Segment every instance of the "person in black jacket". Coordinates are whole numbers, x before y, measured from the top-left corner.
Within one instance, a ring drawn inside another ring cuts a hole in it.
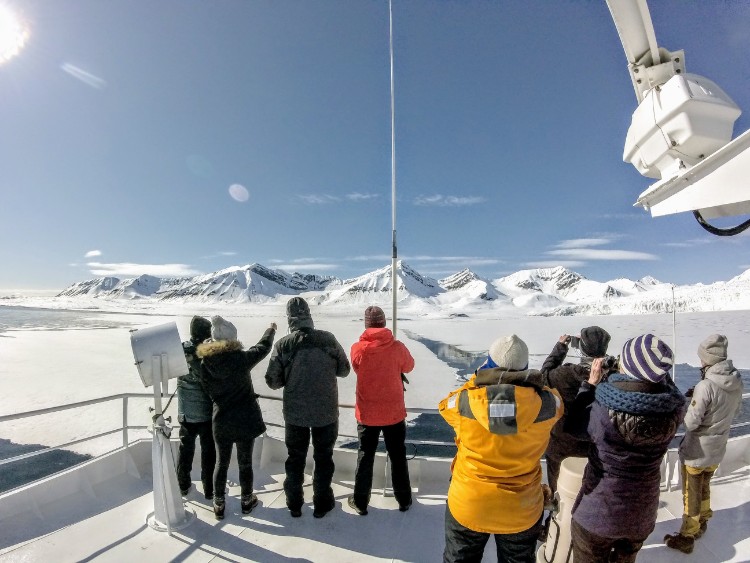
[[[201,363],[196,354],[196,346],[211,337],[211,324],[209,320],[199,316],[193,316],[190,325],[191,339],[182,343],[183,349],[189,369],[189,373],[177,379],[178,414],[180,443],[176,470],[179,487],[183,496],[187,495],[191,486],[191,473],[195,450],[196,437],[200,437],[201,453],[201,477],[205,498],[213,499],[213,476],[216,460],[216,454],[212,428],[212,400],[203,387],[201,372]]]
[[[241,508],[243,514],[249,514],[259,501],[253,491],[252,455],[255,438],[266,430],[249,371],[271,351],[277,324],[273,322],[256,345],[245,351],[237,338],[237,331],[233,324],[216,315],[211,320],[211,340],[198,345],[197,354],[202,361],[202,373],[204,384],[213,401],[213,431],[218,458],[218,462],[214,474],[214,512],[217,519],[223,519],[225,510],[225,492],[228,469],[231,457],[233,444],[237,444],[237,455],[241,493]]]
[[[549,443],[545,453],[548,482],[553,494],[557,489],[557,482],[562,461],[567,457],[587,457],[590,442],[586,439],[581,439],[564,432],[566,415],[578,393],[581,383],[588,379],[593,359],[605,357],[610,339],[609,333],[601,327],[591,326],[581,330],[580,337],[563,334],[543,364],[541,369],[547,386],[558,391],[562,397],[566,413],[552,429]],[[579,364],[563,363],[568,353],[569,345],[579,349],[581,355]]]
[[[313,500],[315,518],[321,518],[336,506],[331,484],[334,471],[333,450],[338,434],[338,396],[337,377],[347,377],[350,371],[350,365],[345,351],[331,332],[315,329],[307,302],[302,297],[292,297],[286,305],[290,333],[277,342],[270,359],[265,377],[266,382],[271,389],[283,388],[283,412],[285,423],[285,439],[288,455],[285,465],[286,475],[284,486],[287,507],[293,517],[300,517],[304,502],[303,487],[305,463],[311,437],[314,451]]]

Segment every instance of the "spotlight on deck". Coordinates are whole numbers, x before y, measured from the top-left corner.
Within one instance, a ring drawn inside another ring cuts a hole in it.
[[[165,324],[131,331],[131,344],[137,368],[144,386],[153,386],[154,400],[152,453],[154,500],[154,512],[148,516],[148,523],[153,529],[170,532],[184,528],[193,521],[195,514],[186,510],[181,497],[169,439],[171,428],[164,419],[161,400],[163,383],[166,390],[168,380],[188,373],[188,367],[184,354],[176,324],[173,322]]]

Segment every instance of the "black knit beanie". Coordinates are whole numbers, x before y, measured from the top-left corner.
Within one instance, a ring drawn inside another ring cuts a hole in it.
[[[598,358],[606,355],[608,345],[611,337],[609,333],[601,327],[595,326],[591,326],[581,330],[580,337],[580,350],[587,356],[593,358]]]

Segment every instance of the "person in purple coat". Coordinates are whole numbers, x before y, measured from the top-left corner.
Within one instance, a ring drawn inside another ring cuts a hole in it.
[[[602,359],[593,360],[589,379],[583,382],[566,422],[566,431],[586,436],[592,441],[581,489],[572,510],[571,533],[575,563],[590,563],[607,561],[634,562],[638,551],[655,527],[661,478],[660,465],[685,413],[686,400],[669,375],[673,362],[673,354],[668,345],[650,333],[628,340],[622,350],[618,372],[603,378]]]

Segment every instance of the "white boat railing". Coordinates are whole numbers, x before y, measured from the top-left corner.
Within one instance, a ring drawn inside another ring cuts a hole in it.
[[[122,393],[113,395],[61,405],[0,416],[0,423],[16,421],[21,419],[62,412],[83,407],[106,403],[112,401],[122,401],[122,423],[120,427],[108,430],[61,444],[40,449],[0,460],[0,467],[12,463],[90,441],[119,433],[122,435],[122,446],[127,448],[130,443],[130,430],[147,430],[151,426],[143,425],[133,425],[129,423],[129,399],[139,399],[144,400],[153,399],[153,393]],[[407,439],[406,443],[423,445],[442,446],[455,446],[453,441],[448,442],[429,440],[417,440]],[[438,409],[406,407],[407,412],[411,414],[438,414]],[[281,402],[281,397],[265,395],[260,395],[259,399]],[[339,404],[339,408],[354,409],[354,405],[348,404]],[[266,425],[283,428],[283,425],[266,421]],[[358,439],[357,436],[339,434],[339,437],[354,439]]]
[[[129,425],[129,399],[153,399],[153,394],[147,393],[123,393],[113,395],[56,406],[0,416],[0,423],[15,421],[26,418],[34,417],[114,401],[122,401],[122,424],[120,428],[116,428],[54,446],[44,448],[0,460],[0,467],[12,463],[44,454],[52,451],[59,450],[114,434],[121,433],[122,437],[122,447],[127,448],[130,443],[130,430],[146,430],[151,427],[144,425]],[[665,456],[663,464],[663,475],[662,490],[671,490],[675,483],[675,478],[679,473],[676,469],[678,462],[677,449],[670,449]],[[455,446],[454,441],[415,440],[407,439],[406,443],[418,445],[444,446],[448,447]],[[421,408],[407,407],[406,412],[412,414],[438,414],[438,410]],[[265,395],[260,395],[261,400],[282,401],[280,397]],[[730,425],[732,429],[750,426],[750,422],[741,422]],[[339,404],[339,408],[354,409],[354,405],[346,404]],[[341,434],[340,437],[357,439],[356,436]],[[750,398],[750,392],[742,395],[743,400]],[[282,425],[266,422],[272,426],[283,427]]]

